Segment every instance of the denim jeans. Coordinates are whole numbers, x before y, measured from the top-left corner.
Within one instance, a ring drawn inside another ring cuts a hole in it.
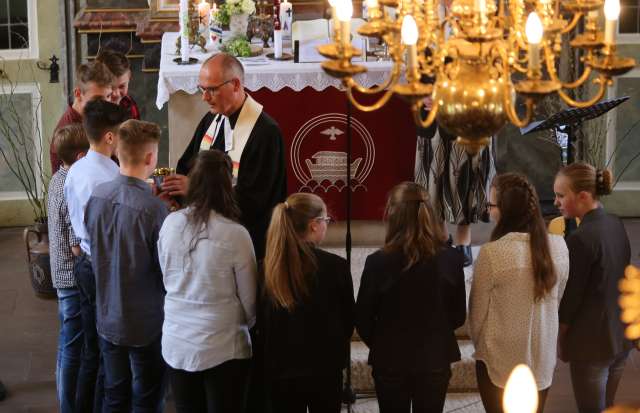
[[[161,339],[159,336],[154,342],[146,346],[138,347],[118,346],[100,337],[100,345],[103,358],[105,375],[104,386],[104,399],[103,412],[161,413],[164,408],[164,397],[167,379],[167,368],[161,354]]]
[[[442,368],[442,369],[411,373],[404,373],[388,371],[374,370],[373,374],[380,413],[439,413],[443,411],[447,390],[451,374],[450,368]]]
[[[73,413],[75,410],[78,375],[81,364],[82,349],[84,340],[81,313],[81,300],[79,290],[75,288],[62,288],[57,290],[60,327],[57,356],[56,375],[57,392],[59,404],[59,412],[64,413]]]
[[[99,413],[102,409],[104,372],[103,372],[96,328],[95,278],[90,259],[87,255],[83,255],[76,260],[74,272],[80,295],[82,326],[84,338],[81,368],[78,375],[78,385],[76,395],[76,411],[91,413],[89,412]]]
[[[571,361],[570,366],[571,378],[575,399],[580,413],[599,413],[605,409],[613,405],[617,389],[624,370],[629,351],[625,351],[612,359],[604,361]]]

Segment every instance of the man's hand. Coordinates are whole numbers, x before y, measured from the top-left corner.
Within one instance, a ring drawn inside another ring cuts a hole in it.
[[[74,245],[76,246],[71,246],[71,249],[72,253],[75,257],[79,257],[81,254],[81,249],[79,245]]]
[[[162,189],[163,193],[167,193],[171,196],[186,196],[189,181],[188,177],[180,174],[173,175],[169,175],[164,178],[162,185]]]
[[[168,193],[169,192],[164,192],[157,194],[157,196],[162,202],[164,202],[168,209],[168,210],[172,212],[177,210],[180,209],[180,205],[176,200],[176,199],[171,197]]]

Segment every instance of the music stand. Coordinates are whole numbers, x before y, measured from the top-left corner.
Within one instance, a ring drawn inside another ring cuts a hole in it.
[[[565,147],[561,143],[562,151],[562,162],[565,164],[573,163],[574,159],[572,148],[576,140],[575,133],[580,127],[582,122],[596,118],[606,113],[629,99],[629,95],[624,97],[602,101],[594,105],[584,108],[574,108],[562,111],[555,114],[545,120],[532,123],[521,129],[521,133],[523,136],[528,134],[553,128],[557,139],[562,139],[566,140],[566,156],[564,151]],[[578,226],[575,220],[565,218],[565,237],[569,235]],[[555,207],[540,199],[540,205],[543,213],[558,212]]]
[[[568,136],[566,160],[562,159],[566,164],[574,162],[573,155],[572,146],[575,141],[574,133],[581,126],[582,122],[596,118],[606,113],[629,99],[629,95],[624,97],[606,100],[585,108],[572,108],[557,113],[545,120],[533,122],[520,130],[523,136],[531,133],[554,128],[555,134],[567,134]]]

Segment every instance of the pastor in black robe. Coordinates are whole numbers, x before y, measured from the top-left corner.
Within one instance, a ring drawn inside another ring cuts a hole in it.
[[[253,243],[257,259],[263,259],[265,252],[266,234],[271,217],[272,209],[279,203],[285,201],[287,194],[285,157],[285,146],[279,127],[273,118],[262,110],[251,132],[241,155],[235,192],[235,197],[241,211],[241,222],[249,232]],[[193,138],[178,162],[176,172],[187,176],[200,149],[202,140],[209,127],[219,115],[208,112],[201,120],[194,133]],[[241,108],[236,113],[232,114],[229,118],[233,129],[238,118]],[[220,137],[216,137],[212,149],[219,148]]]

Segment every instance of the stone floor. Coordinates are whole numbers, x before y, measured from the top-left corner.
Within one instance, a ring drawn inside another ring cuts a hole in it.
[[[31,289],[25,263],[25,251],[22,239],[22,228],[0,228],[0,378],[8,387],[9,397],[0,404],[0,413],[56,413],[55,382],[54,377],[56,342],[58,325],[56,301],[37,298]],[[575,411],[567,365],[559,363],[547,403],[546,413],[566,413]],[[640,402],[640,353],[634,351],[626,370],[618,394],[618,402]],[[640,266],[640,219],[625,221],[632,244],[633,263]],[[361,231],[355,242],[374,246],[381,232],[377,229],[372,232]],[[473,240],[477,244],[487,241],[490,226],[481,226],[475,229]],[[170,401],[166,411],[173,412]]]

